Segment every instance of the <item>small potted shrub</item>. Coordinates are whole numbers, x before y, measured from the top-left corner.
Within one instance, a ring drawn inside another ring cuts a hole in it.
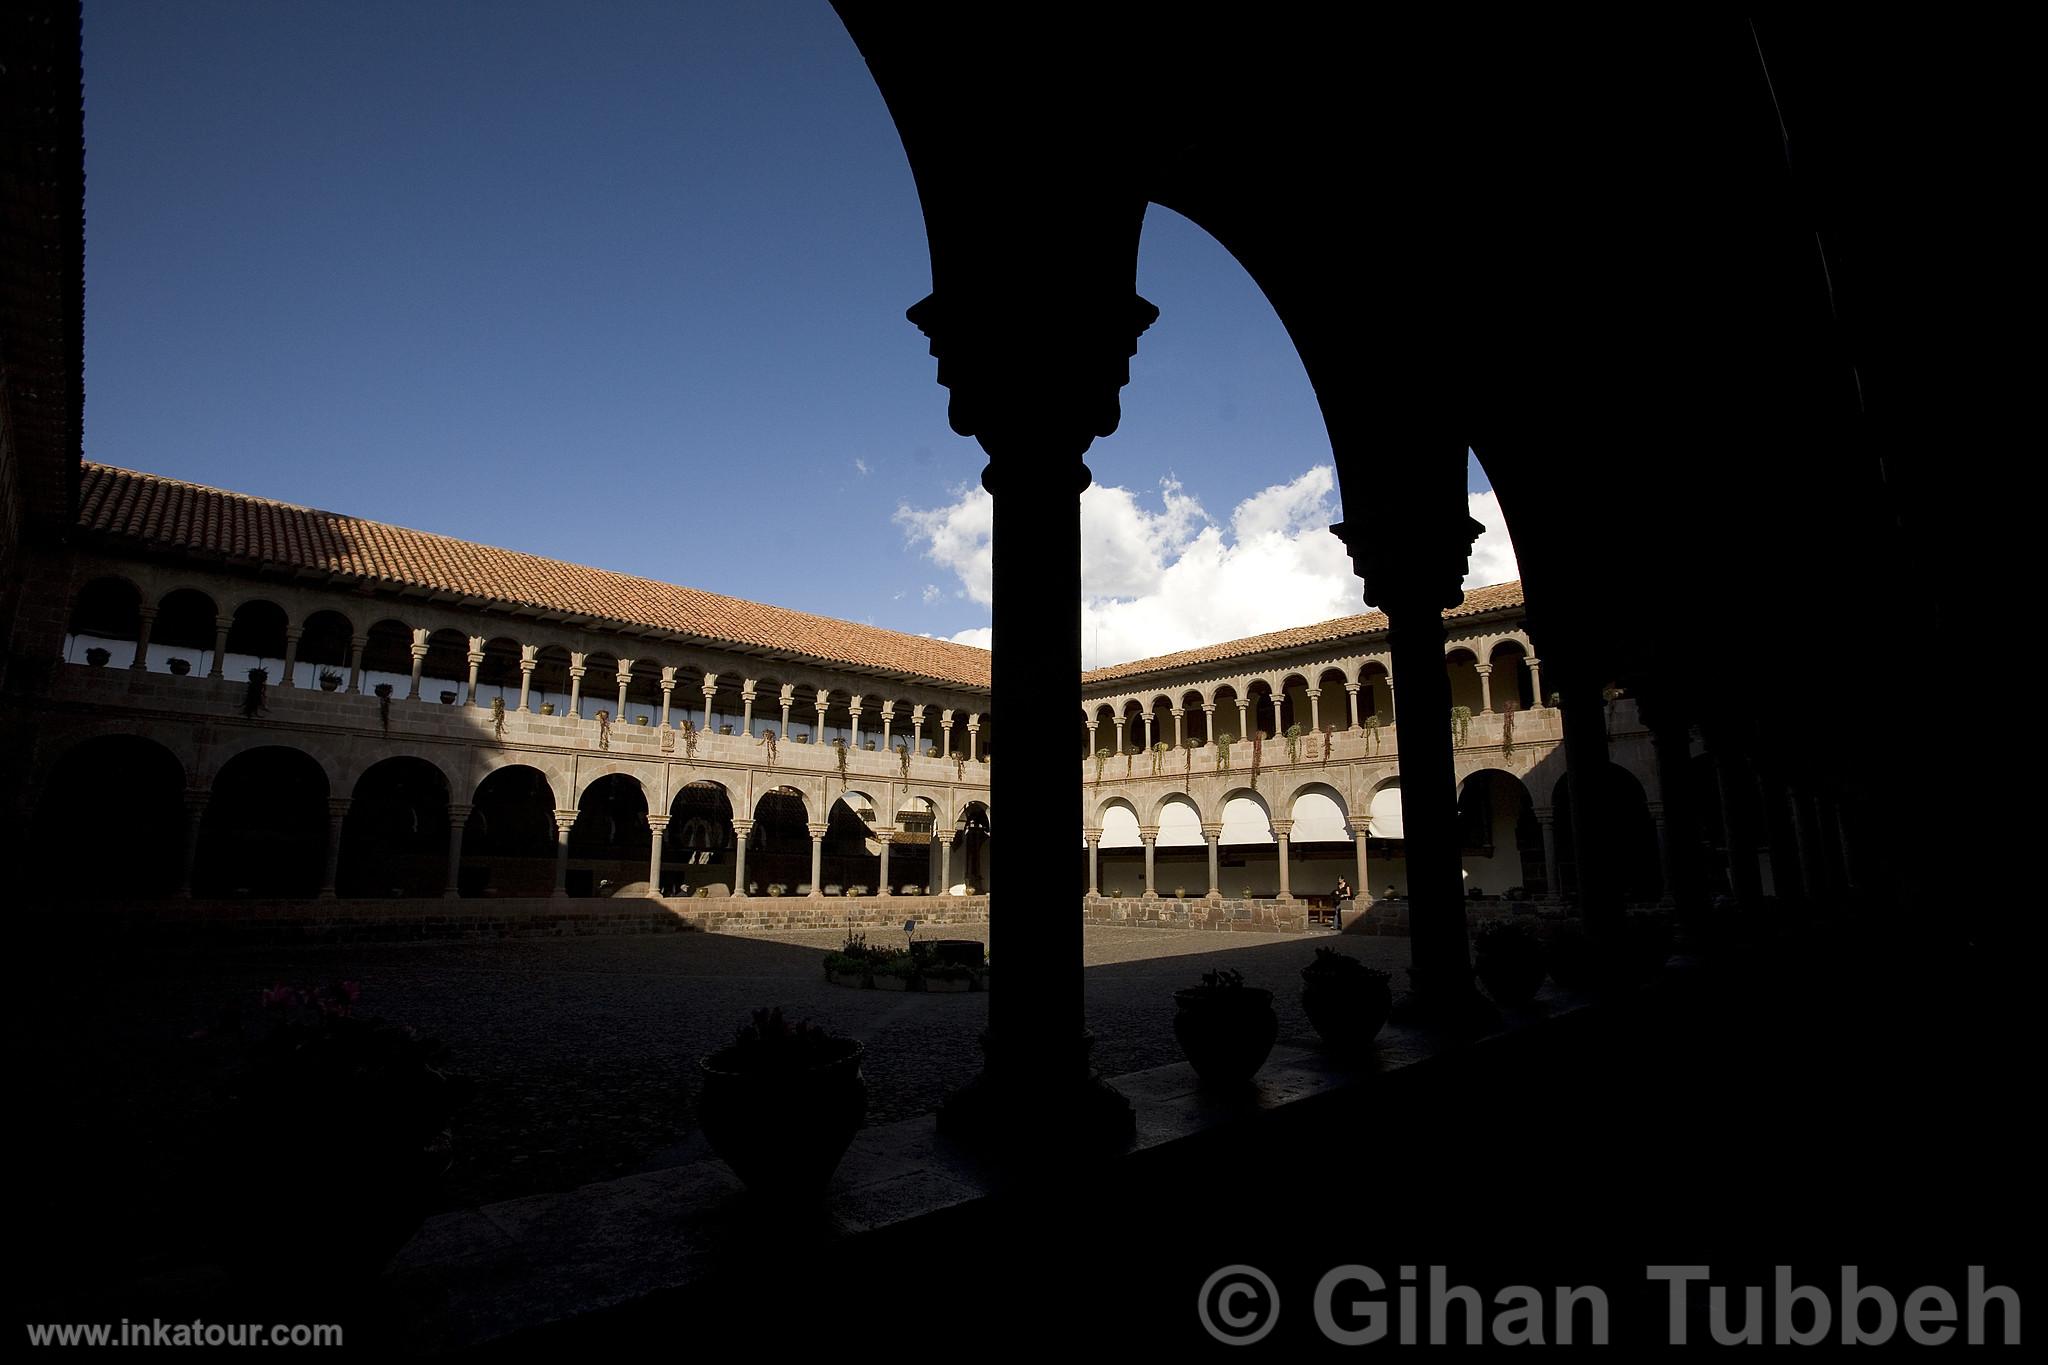
[[[191,660],[179,657],[172,657],[167,662],[168,671],[175,676],[185,676],[189,674],[191,669]]]
[[[867,896],[869,888],[864,884],[852,884],[847,889],[846,893],[848,897],[857,898]]]
[[[1192,1067],[1205,1082],[1222,1087],[1239,1087],[1248,1083],[1268,1056],[1277,1037],[1278,1025],[1270,990],[1246,986],[1241,972],[1226,969],[1204,973],[1199,986],[1176,990],[1175,1036]]]
[[[331,693],[337,691],[344,680],[343,675],[336,670],[322,668],[318,674],[318,685],[323,692]]]
[[[543,716],[554,716],[557,712],[556,703],[549,701],[540,703],[539,713]]]
[[[1389,974],[1335,949],[1317,948],[1314,960],[1300,971],[1304,984],[1301,1004],[1320,1036],[1335,1049],[1358,1052],[1368,1047],[1386,1022],[1393,1002]]]
[[[711,1145],[756,1196],[786,1200],[815,1199],[822,1191],[864,1118],[866,1105],[862,1044],[803,1022],[791,1027],[779,1009],[755,1011],[752,1022],[739,1030],[733,1044],[700,1060],[703,1084],[698,1107],[702,1129]]]
[[[972,991],[976,985],[974,968],[958,962],[935,960],[923,965],[919,970],[919,977],[926,992],[963,993]]]
[[[454,690],[440,690],[439,695],[440,704],[452,706],[457,699],[458,693]]]
[[[879,958],[872,963],[872,979],[876,989],[902,991],[913,989],[919,974],[919,963],[910,953],[904,953]]]
[[[786,894],[787,888],[786,884],[776,883],[768,884],[767,891],[769,896],[779,898]]]
[[[827,980],[834,984],[844,986],[873,987],[872,970],[877,962],[885,960],[891,955],[889,951],[867,945],[864,933],[849,930],[845,941],[839,950],[826,956],[824,963]]]
[[[1512,1007],[1526,1005],[1540,988],[1547,972],[1543,946],[1527,926],[1510,919],[1483,925],[1474,936],[1476,973],[1489,996],[1499,1005]]]
[[[108,664],[111,658],[111,652],[104,647],[91,647],[85,653],[86,662],[93,668],[103,668]]]

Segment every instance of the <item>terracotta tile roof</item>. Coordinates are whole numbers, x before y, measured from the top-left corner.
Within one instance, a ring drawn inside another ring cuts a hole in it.
[[[1384,613],[1370,612],[1100,668],[1083,673],[1084,688],[1150,674],[1172,672],[1237,658],[1318,646],[1384,631],[1388,623]],[[1478,588],[1467,591],[1459,605],[1444,612],[1446,621],[1521,606],[1524,600],[1519,580]]]
[[[710,643],[762,649],[977,689],[990,687],[990,655],[986,650],[825,617],[157,476],[85,462],[78,524],[89,531],[192,557],[278,565],[335,574],[373,584],[418,588],[692,636]]]

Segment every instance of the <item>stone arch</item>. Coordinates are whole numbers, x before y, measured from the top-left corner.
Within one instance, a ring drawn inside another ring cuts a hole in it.
[[[16,870],[25,885],[53,899],[158,898],[178,891],[187,823],[182,801],[188,766],[164,744],[147,735],[115,732],[77,738],[42,767],[32,831],[33,862]]]
[[[1367,796],[1366,806],[1372,837],[1385,840],[1400,840],[1405,838],[1401,784],[1398,776],[1388,776],[1375,783]]]
[[[133,660],[140,637],[143,596],[138,584],[123,574],[105,574],[89,580],[74,593],[64,641],[64,661],[75,663],[88,663],[88,650],[106,649],[108,666],[127,667]]]
[[[485,637],[477,675],[478,679],[477,699],[480,706],[487,707],[499,700],[509,712],[517,709],[523,676],[521,666],[523,652],[521,642],[511,637],[499,635]]]
[[[167,671],[174,660],[184,660],[191,665],[190,672],[202,676],[211,672],[219,611],[214,597],[197,587],[179,586],[167,591],[158,601],[156,618],[152,627],[151,662],[161,658]]]
[[[787,893],[808,882],[811,845],[809,830],[809,802],[802,788],[784,784],[759,793],[752,807],[753,825],[747,837],[747,892],[751,895],[778,885]]]
[[[663,835],[664,890],[686,895],[689,887],[731,886],[736,849],[734,830],[732,792],[722,783],[708,778],[685,783],[674,792],[668,807],[669,824]]]
[[[1237,788],[1225,793],[1218,805],[1219,822],[1222,826],[1221,843],[1225,845],[1267,845],[1275,842],[1271,829],[1272,813],[1264,797],[1249,788]]]
[[[536,714],[548,714],[550,707],[555,716],[567,716],[572,680],[569,670],[572,664],[571,652],[562,644],[550,643],[538,647],[535,652],[535,665],[529,687],[529,710]]]
[[[1238,704],[1240,694],[1235,686],[1229,683],[1215,684],[1209,694],[1210,702],[1216,709],[1212,741],[1218,736],[1229,735],[1235,740],[1241,740],[1245,737],[1241,732],[1244,727],[1239,723]]]
[[[468,675],[469,636],[459,629],[444,627],[430,631],[425,638],[426,654],[420,665],[419,697],[424,702],[457,705],[465,701]]]
[[[1349,843],[1353,837],[1349,828],[1350,804],[1336,787],[1324,781],[1309,781],[1298,784],[1287,798],[1286,805],[1291,822],[1290,841],[1296,844],[1323,843]]]
[[[462,890],[465,895],[548,896],[554,887],[556,843],[557,778],[537,766],[508,759],[499,763],[479,779],[469,798],[472,809],[462,837]]]
[[[413,629],[405,622],[393,617],[384,617],[372,623],[364,633],[365,642],[362,659],[361,692],[374,693],[379,686],[389,687],[393,697],[404,698],[409,694],[411,680]]]
[[[323,672],[338,676],[337,689],[346,685],[351,658],[354,629],[350,618],[341,612],[330,608],[322,608],[307,615],[302,625],[297,657],[299,668],[298,686],[318,688],[320,676]]]
[[[439,774],[448,799],[455,799],[453,795],[468,790],[470,784],[464,780],[463,756],[443,745],[392,743],[386,742],[369,751],[352,750],[345,756],[337,756],[328,769],[336,793],[350,794],[368,771],[388,759],[402,757],[426,764]]]
[[[1534,693],[1533,677],[1527,663],[1530,651],[1521,639],[1505,636],[1486,645],[1486,656],[1492,670],[1489,681],[1493,711],[1500,712],[1509,710],[1524,711],[1539,703]]]
[[[1095,814],[1095,828],[1100,832],[1102,848],[1140,847],[1139,828],[1144,823],[1132,801],[1117,795],[1099,802]]]
[[[1350,691],[1351,676],[1343,666],[1325,665],[1317,674],[1316,683],[1319,692],[1318,707],[1312,711],[1312,719],[1319,720],[1321,729],[1345,730],[1351,726]],[[1361,705],[1360,720],[1364,713]]]
[[[1445,649],[1444,664],[1449,682],[1452,707],[1467,707],[1472,715],[1479,715],[1482,710],[1481,689],[1476,667],[1479,658],[1473,646],[1466,643],[1453,643]]]
[[[349,806],[342,826],[336,878],[337,893],[346,897],[436,897],[445,889],[451,786],[444,771],[430,760],[411,754],[394,754],[368,764],[349,789]]]
[[[828,894],[867,894],[879,887],[881,843],[877,837],[879,823],[883,820],[882,809],[868,792],[848,789],[832,802],[826,817],[827,830],[821,858],[821,880]]]
[[[569,853],[568,890],[571,896],[604,896],[645,880],[651,839],[646,819],[649,810],[646,790],[638,776],[629,771],[617,770],[585,778],[576,803],[578,814],[568,836]]]
[[[195,785],[210,788],[230,763],[248,751],[280,745],[279,738],[265,730],[250,728],[235,731],[204,749],[196,766],[197,778]],[[285,745],[310,760],[320,769],[324,783],[330,792],[342,791],[338,778],[344,766],[324,739],[308,735],[296,735]]]
[[[1168,793],[1155,803],[1150,821],[1160,830],[1157,839],[1159,848],[1206,848],[1206,840],[1203,834],[1201,812],[1192,797],[1183,793]]]
[[[1395,719],[1395,696],[1389,668],[1383,661],[1369,660],[1359,666],[1357,678],[1360,685],[1359,713],[1362,725],[1375,717],[1380,726],[1391,725]]]
[[[1200,747],[1209,741],[1208,715],[1204,710],[1205,696],[1199,689],[1188,689],[1182,693],[1181,705],[1184,712],[1185,738],[1191,746]]]
[[[194,875],[194,891],[200,895],[277,898],[305,898],[318,891],[324,874],[329,828],[329,769],[305,750],[263,738],[224,758],[208,785],[210,794],[201,826]]]
[[[1598,769],[1586,806],[1591,818],[1605,822],[1601,847],[1617,861],[1612,871],[1623,899],[1633,903],[1655,902],[1663,893],[1662,874],[1654,824],[1641,782],[1625,769],[1611,762]],[[1576,775],[1568,771],[1560,776],[1553,790],[1554,832],[1560,894],[1577,898],[1582,889],[1571,787]]]
[[[1467,774],[1458,784],[1457,805],[1467,891],[1497,896],[1514,891],[1533,896],[1548,894],[1541,829],[1536,819],[1531,794],[1522,778],[1505,768],[1487,766]]]
[[[231,678],[244,677],[250,668],[266,668],[272,681],[281,681],[281,665],[288,647],[287,636],[292,619],[281,605],[267,597],[249,596],[239,601],[234,608],[226,638],[225,674]]]
[[[990,808],[986,802],[974,800],[963,805],[956,819],[953,864],[958,879],[950,890],[963,891],[967,894],[987,894],[990,890],[992,819]]]

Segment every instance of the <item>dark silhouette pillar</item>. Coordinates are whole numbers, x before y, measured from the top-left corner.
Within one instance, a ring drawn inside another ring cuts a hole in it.
[[[1661,848],[1667,895],[1680,911],[1694,911],[1707,902],[1698,868],[1699,833],[1698,814],[1690,780],[1690,727],[1678,707],[1651,697],[1641,699],[1641,715],[1650,731],[1660,799],[1663,805],[1666,837]]]
[[[1748,810],[1740,798],[1741,761],[1725,729],[1719,726],[1709,726],[1704,729],[1706,751],[1713,763],[1722,813],[1723,833],[1731,890],[1737,901],[1747,904],[1757,901],[1762,895],[1757,856],[1757,843]]]
[[[1471,543],[1484,528],[1467,514],[1465,441],[1437,439],[1422,449],[1393,449],[1368,467],[1340,458],[1347,520],[1331,529],[1346,545],[1364,584],[1365,601],[1387,614],[1392,676],[1401,680],[1402,716],[1398,748],[1411,921],[1413,1007],[1419,1014],[1458,1019],[1480,1004],[1472,987],[1450,714],[1452,692],[1443,659],[1447,634],[1442,613],[1461,602]]]
[[[1572,668],[1557,669],[1566,763],[1580,917],[1590,933],[1606,933],[1618,927],[1623,913],[1623,891],[1619,878],[1618,850],[1612,847],[1616,826],[1611,816],[1613,792],[1606,726],[1606,703],[1601,685]]]

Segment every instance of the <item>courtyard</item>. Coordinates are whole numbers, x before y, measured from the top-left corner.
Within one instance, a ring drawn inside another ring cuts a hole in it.
[[[252,1011],[261,991],[277,983],[359,982],[358,1011],[408,1025],[447,1044],[450,1070],[471,1079],[475,1092],[457,1119],[455,1163],[443,1187],[442,1208],[473,1206],[686,1163],[710,1154],[695,1126],[696,1059],[724,1044],[754,1008],[770,1005],[865,1042],[871,1125],[929,1112],[979,1068],[977,1039],[987,1020],[989,995],[908,993],[840,988],[824,981],[821,957],[844,939],[838,929],[746,936],[707,933],[335,945],[174,947],[51,942],[23,986],[27,1017],[44,1027],[15,1032],[10,1045],[31,1093],[59,1098],[32,1144],[46,1147],[34,1196],[51,1223],[86,1229],[99,1254],[132,1266],[175,1262],[185,1254],[189,1168],[216,1077],[198,1033],[235,999]],[[1097,1066],[1108,1077],[1178,1061],[1171,991],[1220,966],[1274,990],[1283,1043],[1314,1037],[1298,1001],[1298,972],[1319,946],[1334,946],[1405,978],[1406,938],[1199,931],[1087,925],[1086,988]],[[986,928],[919,930],[919,938],[987,934]],[[79,1195],[103,1215],[72,1223]],[[902,939],[901,930],[868,930],[870,942]],[[67,1048],[50,1048],[44,1028],[66,1034]]]

